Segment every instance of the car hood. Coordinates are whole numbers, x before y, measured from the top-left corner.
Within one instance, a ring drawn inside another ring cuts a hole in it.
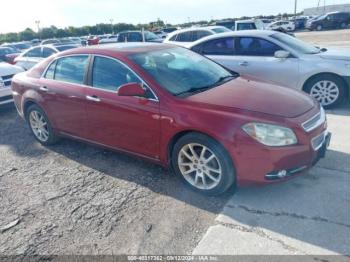
[[[217,87],[204,92],[187,97],[188,101],[194,102],[227,108],[246,110],[282,117],[291,118],[297,117],[311,110],[315,105],[314,100],[302,92],[288,88],[282,87],[267,83],[260,82],[250,79],[240,77],[236,79]]]
[[[1,62],[0,63],[0,76],[12,75],[24,71],[20,67],[11,65],[7,63]]]
[[[332,50],[328,50],[325,52],[318,54],[318,56],[324,59],[342,60],[350,60],[350,51],[346,49],[340,50],[342,49],[336,50],[338,49],[330,49]]]

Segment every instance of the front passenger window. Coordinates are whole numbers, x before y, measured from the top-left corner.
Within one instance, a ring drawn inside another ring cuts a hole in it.
[[[243,38],[238,38],[235,45],[236,53],[237,55],[246,56],[258,56],[273,57],[276,51],[283,50],[282,48],[271,42],[264,39],[252,37],[241,37]]]
[[[96,56],[94,60],[92,72],[92,86],[98,88],[111,91],[117,91],[119,87],[125,84],[134,82],[141,83],[140,79],[129,69],[118,61],[109,58]]]

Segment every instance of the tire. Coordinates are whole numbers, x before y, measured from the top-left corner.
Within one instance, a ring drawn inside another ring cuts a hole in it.
[[[322,31],[323,30],[323,26],[321,25],[317,25],[316,28],[317,31]]]
[[[326,109],[334,108],[342,102],[345,97],[345,91],[346,85],[343,80],[339,77],[332,75],[328,75],[320,75],[316,77],[307,82],[304,90],[313,97]]]
[[[205,195],[214,196],[222,194],[235,184],[236,187],[236,173],[231,158],[224,148],[217,142],[213,139],[205,135],[198,133],[189,133],[178,140],[175,145],[172,152],[171,159],[172,166],[176,174],[192,189]],[[205,152],[202,156],[203,148],[206,148]],[[205,164],[205,160],[209,161]],[[197,157],[192,152],[194,151]]]
[[[340,28],[343,29],[345,29],[347,26],[348,25],[344,22],[340,24]]]
[[[46,146],[55,144],[58,140],[58,136],[56,135],[48,118],[44,111],[37,105],[34,104],[29,107],[26,112],[26,119],[29,127],[36,140],[43,145]],[[38,127],[41,120],[41,122],[42,126],[36,128],[37,125]]]

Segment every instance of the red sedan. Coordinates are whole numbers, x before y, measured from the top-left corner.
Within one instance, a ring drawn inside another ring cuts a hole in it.
[[[126,43],[99,47],[82,48],[67,51],[47,59],[29,71],[15,76],[12,85],[15,103],[19,113],[27,122],[36,139],[44,145],[54,144],[59,136],[65,136],[128,153],[151,160],[164,166],[172,166],[176,173],[191,187],[201,192],[212,195],[223,193],[233,185],[266,184],[283,181],[302,173],[313,165],[325,154],[330,138],[327,128],[325,112],[314,100],[301,92],[269,84],[257,82],[251,79],[244,79],[202,56],[185,49],[162,44],[134,44]]]

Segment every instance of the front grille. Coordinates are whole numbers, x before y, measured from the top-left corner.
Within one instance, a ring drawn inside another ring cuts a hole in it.
[[[14,75],[12,74],[13,75],[9,75],[3,76],[1,77],[4,83],[4,84],[6,87],[11,85],[11,82]]]
[[[322,146],[325,141],[326,136],[326,132],[323,133],[316,137],[312,140],[312,146],[315,151],[319,150]]]
[[[321,111],[310,119],[303,123],[302,125],[303,129],[307,132],[310,132],[320,126],[325,123],[326,119],[326,115],[324,110],[325,109],[321,108]]]

